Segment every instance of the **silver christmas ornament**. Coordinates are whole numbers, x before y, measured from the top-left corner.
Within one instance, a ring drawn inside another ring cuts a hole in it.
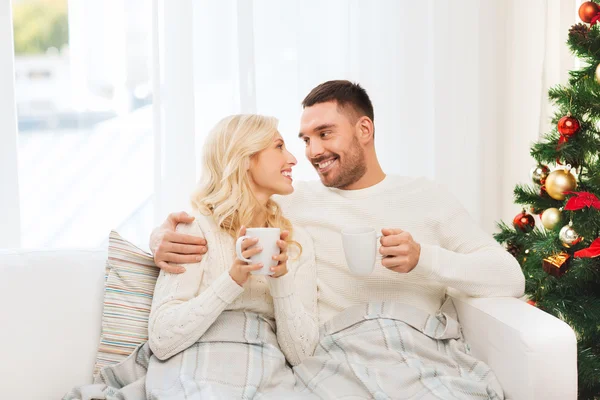
[[[559,233],[559,238],[564,246],[568,248],[580,242],[582,238],[580,238],[579,234],[574,230],[571,223],[570,223],[562,228]]]
[[[530,176],[533,182],[538,185],[542,185],[544,184],[546,179],[550,172],[550,170],[548,166],[539,164],[541,165],[534,166],[530,172]]]

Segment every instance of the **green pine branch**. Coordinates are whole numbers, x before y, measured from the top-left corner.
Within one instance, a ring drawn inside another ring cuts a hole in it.
[[[524,232],[504,222],[498,223],[498,231],[494,236],[498,242],[505,244],[520,264],[526,279],[526,294],[536,302],[538,307],[568,323],[576,333],[578,341],[578,378],[580,399],[600,399],[600,258],[575,258],[575,253],[590,246],[592,242],[600,236],[600,210],[593,207],[570,211],[564,209],[572,194],[564,200],[555,200],[538,185],[519,183],[514,188],[514,201],[532,213],[538,214],[549,208],[562,209],[562,221],[552,229],[547,230],[540,226],[529,232]],[[600,82],[600,73],[596,76],[600,61],[600,23],[592,27],[579,22],[570,28],[567,43],[569,50],[583,62],[581,68],[569,72],[568,84],[552,87],[547,94],[557,110],[552,118],[553,128],[530,148],[531,157],[539,164],[547,165],[552,169],[568,164],[572,166],[577,179],[576,192],[590,192],[600,198]],[[547,273],[543,268],[544,260],[560,252],[569,254],[568,269],[560,278]],[[580,122],[580,130],[565,141],[557,130],[557,122],[569,113]],[[581,238],[580,242],[567,248],[560,239],[560,230],[570,222]]]
[[[596,346],[583,345],[579,342],[578,349],[578,360],[579,390],[579,399],[598,399],[600,395],[600,352]]]
[[[596,119],[600,118],[600,94],[598,90],[600,86],[595,80],[593,74],[584,79],[574,82],[572,82],[568,85],[557,85],[549,90],[549,98],[558,106],[561,111],[556,117],[555,122],[570,110],[572,115],[576,116],[585,117],[588,119]],[[594,63],[597,65],[598,61]]]
[[[541,195],[541,188],[538,186],[521,184],[517,184],[513,192],[515,204],[519,204],[525,206],[532,206],[536,212],[533,213],[538,213],[545,209],[554,207],[559,208],[563,206],[563,202],[552,198],[546,194]]]

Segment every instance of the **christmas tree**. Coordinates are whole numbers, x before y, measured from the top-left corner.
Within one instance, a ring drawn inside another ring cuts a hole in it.
[[[583,23],[577,23],[570,28],[567,43],[572,53],[582,61],[583,68],[569,72],[569,83],[549,89],[549,97],[557,107],[553,120],[553,129],[531,147],[530,153],[537,163],[531,171],[532,183],[517,185],[514,191],[515,203],[523,205],[523,211],[516,216],[511,225],[499,223],[500,232],[495,235],[496,240],[504,244],[520,263],[526,278],[526,293],[530,299],[529,303],[565,321],[575,330],[578,342],[579,399],[600,398],[600,159],[600,26],[600,5],[590,1],[581,4],[579,15]],[[540,215],[541,226],[536,227],[533,214]]]

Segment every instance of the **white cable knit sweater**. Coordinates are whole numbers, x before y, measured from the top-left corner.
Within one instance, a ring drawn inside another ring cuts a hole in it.
[[[522,296],[524,289],[524,276],[517,261],[486,233],[482,231],[456,199],[441,186],[423,178],[412,178],[388,175],[383,181],[369,188],[358,190],[342,190],[326,188],[319,182],[297,182],[293,195],[277,197],[276,201],[281,205],[285,215],[297,226],[305,228],[313,240],[316,255],[319,322],[323,323],[347,307],[379,300],[394,300],[412,305],[430,313],[435,313],[443,303],[447,287],[453,287],[471,296],[483,297],[502,296]],[[405,274],[393,272],[382,266],[379,259],[372,274],[366,277],[352,276],[346,265],[340,233],[345,226],[369,226],[379,231],[383,228],[398,228],[409,232],[421,246],[420,261],[412,272]]]
[[[319,182],[297,182],[293,195],[277,197],[276,201],[282,206],[284,213],[295,225],[295,238],[303,247],[303,255],[297,264],[289,263],[290,272],[284,277],[276,279],[253,276],[243,289],[231,280],[227,272],[233,260],[233,239],[216,229],[211,219],[197,214],[195,223],[177,227],[182,232],[206,236],[209,249],[201,263],[186,265],[186,272],[178,276],[161,272],[156,286],[149,326],[150,346],[160,359],[167,358],[193,344],[223,310],[249,310],[276,317],[278,339],[285,355],[294,366],[311,354],[319,338],[315,313],[318,305],[318,324],[323,323],[347,307],[379,300],[392,300],[412,305],[430,313],[435,313],[444,301],[447,287],[453,287],[469,295],[481,297],[504,296],[522,296],[524,289],[524,277],[517,261],[486,233],[482,231],[456,199],[441,186],[422,178],[387,176],[382,182],[366,189],[348,191],[326,188]],[[345,226],[368,226],[379,230],[383,228],[399,228],[409,232],[421,246],[420,261],[412,272],[403,274],[390,271],[377,262],[373,273],[365,278],[351,275],[346,265],[340,233]],[[268,293],[267,283],[274,299],[274,305]]]
[[[161,271],[156,284],[149,321],[149,344],[153,352],[159,359],[164,360],[184,350],[197,341],[224,310],[239,310],[255,312],[276,321],[278,342],[285,356],[292,365],[299,364],[303,358],[312,355],[318,340],[318,327],[316,303],[316,280],[314,246],[306,231],[294,227],[293,238],[302,245],[302,255],[298,259],[293,246],[289,248],[288,274],[278,278],[252,275],[242,288],[228,274],[235,257],[235,240],[219,228],[211,217],[194,212],[195,221],[189,224],[178,224],[177,231],[206,238],[209,250],[200,263],[184,264],[186,271],[181,274],[172,274]]]

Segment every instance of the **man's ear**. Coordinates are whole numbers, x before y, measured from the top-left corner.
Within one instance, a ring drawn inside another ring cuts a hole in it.
[[[372,121],[368,116],[364,116],[359,118],[356,125],[359,141],[364,144],[368,143],[368,142],[373,140],[374,132],[374,126]]]

